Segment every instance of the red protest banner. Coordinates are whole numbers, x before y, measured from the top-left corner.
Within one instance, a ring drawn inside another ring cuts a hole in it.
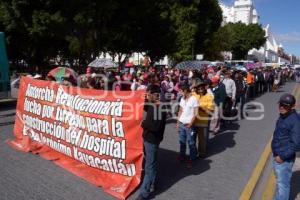
[[[144,95],[144,91],[128,92],[103,91],[61,86],[54,82],[45,81],[22,77],[20,84],[19,94],[14,132],[15,138],[8,142],[15,148],[22,151],[38,154],[44,158],[52,161],[76,175],[81,177],[91,183],[101,187],[108,193],[120,199],[124,199],[139,185],[140,181],[143,155],[142,132],[140,125],[143,117]]]

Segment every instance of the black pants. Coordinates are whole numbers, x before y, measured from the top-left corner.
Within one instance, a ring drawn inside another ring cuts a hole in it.
[[[229,97],[227,96],[224,103],[224,109],[223,113],[224,117],[231,117],[231,112],[233,104],[231,97]]]
[[[268,81],[267,84],[267,90],[268,92],[272,92],[273,88],[273,81]]]
[[[260,81],[262,82],[259,82],[259,92],[260,94],[264,93],[264,85],[265,85],[264,81]]]
[[[255,82],[254,85],[254,95],[253,96],[254,98],[257,97],[259,88],[259,86],[258,82]]]
[[[254,98],[254,89],[255,91],[254,85],[249,85],[248,90],[248,94],[247,98],[249,99]]]

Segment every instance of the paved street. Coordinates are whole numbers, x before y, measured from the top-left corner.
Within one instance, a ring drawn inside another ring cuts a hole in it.
[[[237,200],[248,180],[251,173],[267,143],[271,138],[277,116],[277,101],[284,91],[291,92],[295,88],[295,83],[288,83],[277,93],[267,93],[256,99],[255,101],[262,103],[265,109],[264,118],[259,121],[253,121],[243,120],[233,124],[230,129],[215,137],[211,138],[208,155],[206,159],[199,161],[194,168],[189,169],[183,164],[179,164],[176,159],[179,150],[178,135],[176,131],[174,123],[169,123],[166,129],[165,138],[161,145],[161,149],[159,153],[159,179],[156,195],[152,198],[163,200],[169,199],[200,200]],[[7,145],[6,140],[12,138],[15,108],[5,108],[1,107],[0,116],[0,172],[1,176],[0,181],[0,200],[91,200],[98,199],[105,200],[114,198],[106,194],[102,190],[73,175],[49,161],[43,159],[36,155],[18,152]],[[298,186],[294,185],[293,197],[296,197],[300,192],[300,187],[298,182]],[[293,179],[300,179],[300,168],[295,171]],[[249,109],[249,116],[258,116]],[[136,191],[129,199],[134,199],[137,195]]]

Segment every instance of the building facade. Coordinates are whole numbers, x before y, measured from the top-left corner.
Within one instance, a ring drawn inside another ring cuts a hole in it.
[[[259,16],[257,11],[255,8],[252,0],[235,0],[234,5],[232,6],[227,6],[220,2],[220,6],[223,12],[223,25],[230,23],[236,23],[241,22],[247,24],[247,25],[252,24],[259,24]],[[267,25],[264,29],[266,34],[265,36],[267,40],[264,46],[259,49],[253,49],[248,52],[248,59],[270,63],[289,63],[289,59],[284,52],[282,45],[277,42],[275,38],[270,29],[270,25]],[[227,53],[229,52],[224,52]]]
[[[231,7],[226,5],[222,3],[220,3],[220,6],[223,12],[223,24],[230,23],[236,23],[241,22],[247,24],[259,23],[259,16],[256,9],[254,7],[252,0],[237,0],[234,2],[234,6]]]

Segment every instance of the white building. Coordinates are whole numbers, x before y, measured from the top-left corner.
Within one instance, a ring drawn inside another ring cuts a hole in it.
[[[247,24],[254,24],[259,23],[259,16],[255,8],[252,0],[235,0],[234,5],[230,7],[220,3],[220,6],[223,12],[223,26],[227,23],[234,23],[241,22]],[[288,63],[288,60],[281,58],[278,53],[280,48],[283,49],[282,45],[278,44],[270,29],[270,25],[268,25],[264,28],[266,35],[267,40],[264,46],[259,49],[253,49],[249,51],[248,55],[248,59],[261,61],[271,63],[284,63],[282,62]]]
[[[258,49],[253,49],[249,51],[248,56],[249,59],[255,60],[264,61],[268,63],[278,63],[279,61],[278,52],[278,48],[280,47],[277,42],[270,29],[270,25],[268,25],[264,28],[265,32],[265,36],[267,39],[267,40],[264,46],[257,50]]]
[[[232,7],[224,5],[223,3],[220,3],[220,6],[223,12],[223,24],[230,23],[230,22],[234,23],[241,22],[246,24],[259,23],[259,16],[256,9],[254,7],[252,0],[235,0],[234,5]]]
[[[219,4],[222,10],[223,16],[223,23],[221,24],[225,25],[226,23],[230,23],[230,22],[234,23],[234,7],[230,7],[225,5],[221,3]]]
[[[144,52],[139,52],[141,53],[135,52],[131,54],[130,54],[128,58],[128,62],[133,64],[136,65],[143,65],[146,53]],[[122,55],[120,58],[119,55],[117,55],[113,58],[109,53],[103,53],[103,52],[96,58],[103,58],[112,60],[116,62],[120,61],[119,60],[123,61],[126,57],[126,55]],[[169,56],[164,56],[162,59],[155,63],[157,65],[171,65],[171,60],[167,57]]]
[[[278,52],[278,48],[280,47],[277,42],[270,29],[270,25],[268,24],[265,29],[267,40],[265,47],[265,58],[266,62],[276,63],[279,62]]]

